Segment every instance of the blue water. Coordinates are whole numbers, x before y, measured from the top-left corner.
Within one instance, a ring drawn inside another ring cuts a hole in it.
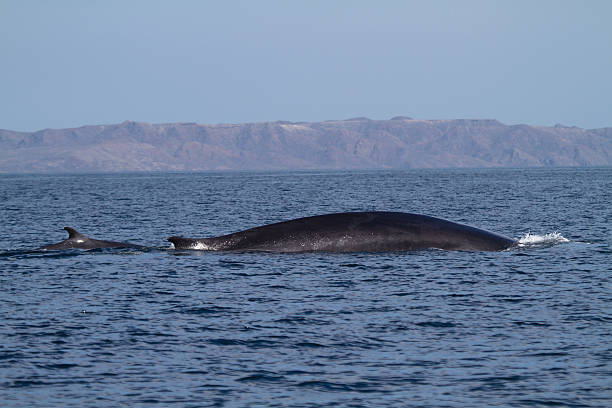
[[[588,169],[518,169],[327,172],[0,176],[0,406],[5,407],[110,407],[123,406],[236,407],[277,406],[315,407],[406,406],[422,407],[527,406],[612,407],[612,168]],[[211,236],[296,217],[352,210],[385,210],[423,213],[481,227],[522,240],[522,246],[503,252],[454,252],[431,250],[410,253],[302,254],[213,253],[169,250],[168,235]],[[36,251],[36,247],[66,239],[62,226],[71,226],[94,238],[145,244],[151,249]]]

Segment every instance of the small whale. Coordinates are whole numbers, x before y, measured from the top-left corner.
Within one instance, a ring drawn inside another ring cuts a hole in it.
[[[433,248],[448,250],[479,251],[499,251],[515,246],[518,242],[508,237],[473,227],[426,215],[397,212],[347,212],[301,218],[262,226],[222,236],[206,238],[185,238],[174,235],[168,239],[176,249],[185,249],[219,251],[262,251],[288,253],[305,252],[382,252],[409,251]]]
[[[69,234],[69,238],[56,244],[52,244],[41,247],[40,250],[54,250],[77,249],[113,248],[144,248],[143,246],[127,243],[92,239],[82,234],[70,227],[63,227]]]

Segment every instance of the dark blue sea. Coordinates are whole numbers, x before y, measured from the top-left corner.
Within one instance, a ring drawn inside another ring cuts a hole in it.
[[[246,172],[79,175],[1,175],[0,181],[0,407],[333,407],[611,407],[612,399],[612,168],[546,168],[542,169],[500,169],[253,173]],[[433,250],[399,253],[306,254],[222,253],[170,250],[167,236],[215,236],[273,222],[323,213],[366,210],[417,212],[465,223],[520,239],[520,246],[501,252],[462,252]],[[41,251],[37,247],[66,239],[65,225],[94,238],[143,244],[150,248]]]

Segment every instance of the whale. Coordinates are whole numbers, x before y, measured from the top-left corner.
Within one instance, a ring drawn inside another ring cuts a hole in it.
[[[113,248],[144,248],[143,246],[122,242],[99,240],[90,238],[70,227],[63,227],[69,234],[67,239],[58,243],[46,245],[38,249],[41,250],[56,250],[79,249]]]
[[[376,211],[378,212],[351,212],[327,214],[300,218],[261,226],[216,237],[202,238],[187,238],[179,236],[172,236],[168,239],[176,249],[184,250],[277,252],[282,253],[320,252],[342,253],[355,252],[395,252],[434,249],[465,251],[501,251],[516,245],[517,241],[506,236],[470,226],[427,215],[409,213]]]

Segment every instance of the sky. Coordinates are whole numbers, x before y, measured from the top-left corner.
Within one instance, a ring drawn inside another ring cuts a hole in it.
[[[612,1],[517,0],[513,1],[389,1],[315,1],[188,1],[0,0],[0,129],[24,131],[118,123],[127,120],[155,123],[194,122],[205,124],[277,121],[322,121],[364,116],[375,120],[402,115],[418,119],[493,118],[507,124],[564,125],[587,128],[612,127]]]

